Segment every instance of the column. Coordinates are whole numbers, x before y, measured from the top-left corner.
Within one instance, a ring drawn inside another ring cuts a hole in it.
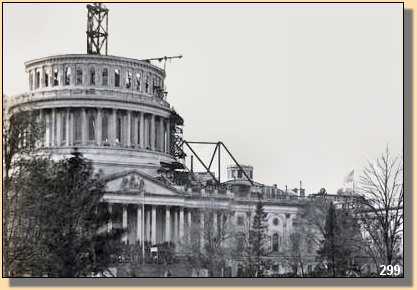
[[[137,236],[137,241],[143,242],[142,231],[142,204],[138,204],[137,207],[137,226],[136,231],[137,229],[136,238]]]
[[[87,141],[86,135],[88,128],[86,117],[86,110],[87,109],[83,108],[81,110],[81,143],[82,145],[86,145]]]
[[[187,217],[188,231],[190,232],[192,228],[192,214],[191,209],[188,209],[187,213]]]
[[[70,133],[70,145],[73,145],[74,143],[74,118],[74,114],[73,110],[70,114],[70,131],[69,129]]]
[[[217,217],[218,219],[217,212],[218,211],[214,211],[213,214],[213,234],[216,235],[218,234],[218,224]]]
[[[101,108],[97,108],[97,118],[96,125],[97,123],[96,132],[96,143],[97,145],[101,145],[102,135],[102,112]]]
[[[164,152],[164,148],[165,144],[164,139],[164,120],[161,116],[160,118],[160,122],[159,127],[160,127],[159,138],[160,142],[159,146],[159,150],[162,152]]]
[[[40,109],[39,112],[40,125],[43,133],[44,134],[43,139],[44,140],[40,140],[40,146],[43,147],[45,143],[46,135],[46,125],[45,125],[46,123],[44,119],[43,109]]]
[[[171,232],[170,215],[170,207],[168,206],[166,206],[165,225],[165,241],[168,242],[171,240]]]
[[[147,214],[145,210],[146,216],[146,240],[149,241],[150,241],[150,237],[151,223],[150,213],[148,209]]]
[[[51,131],[53,132],[50,132],[51,136],[51,146],[55,146],[55,134],[56,130],[55,125],[55,108],[53,108],[52,111],[51,116],[52,116],[51,120],[52,124]]]
[[[176,208],[173,208],[174,222],[173,231],[174,229],[173,236],[173,240],[176,241],[178,237],[178,214],[175,209]]]
[[[137,143],[138,139],[138,119],[136,115],[133,115],[133,129],[132,127],[133,133],[133,140],[131,140],[131,141],[135,148],[137,147],[138,141]]]
[[[127,127],[126,125],[127,131],[126,142],[126,146],[130,148],[131,144],[131,113],[132,113],[129,109],[127,112]]]
[[[116,145],[116,134],[117,118],[116,109],[113,109],[112,112],[110,124],[109,129],[109,138],[110,143],[114,148]]]
[[[108,203],[109,220],[108,225],[108,232],[111,232],[112,230],[112,211],[113,205],[112,203]]]
[[[61,138],[62,132],[61,134],[62,124],[62,118],[63,114],[61,112],[57,112],[56,115],[57,122],[56,139],[56,144],[57,146],[61,146]]]
[[[153,245],[156,244],[156,206],[154,205],[152,205],[152,225],[151,240]]]
[[[151,114],[151,123],[150,130],[151,130],[150,135],[151,139],[150,137],[150,146],[151,150],[155,150],[155,115]]]
[[[179,216],[179,239],[181,240],[183,238],[184,234],[184,207],[180,207]]]
[[[145,141],[145,135],[144,113],[142,112],[140,112],[140,134],[139,138],[140,142],[140,148],[143,149],[145,148],[145,144],[144,139]]]
[[[200,208],[200,248],[203,249],[204,245],[204,213]]]
[[[69,146],[70,144],[70,112],[69,108],[67,108],[66,113],[66,119],[67,117],[66,124],[66,146]]]
[[[170,123],[169,119],[167,119],[167,123],[166,124],[167,128],[167,132],[166,147],[166,151],[169,155],[171,153],[170,150],[170,145],[171,147],[170,142],[171,142],[170,131]]]
[[[123,233],[122,242],[127,243],[128,238],[128,234],[127,230],[128,226],[127,215],[127,204],[123,204],[123,218],[122,222],[123,230],[125,231],[124,235]]]

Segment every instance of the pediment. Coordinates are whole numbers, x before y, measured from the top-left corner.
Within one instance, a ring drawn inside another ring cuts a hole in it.
[[[144,192],[148,194],[167,195],[171,196],[180,194],[176,189],[159,181],[152,177],[144,173],[137,170],[129,170],[109,175],[105,178],[107,187],[107,191],[112,192],[128,193],[137,194],[141,194]]]

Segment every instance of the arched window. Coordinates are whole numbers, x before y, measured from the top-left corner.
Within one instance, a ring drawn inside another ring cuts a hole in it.
[[[115,69],[114,74],[115,80],[114,85],[115,87],[119,87],[120,85],[120,71],[119,69]]]
[[[126,88],[129,89],[132,87],[132,73],[129,71],[127,71],[126,74]]]
[[[273,233],[272,242],[272,251],[274,252],[278,252],[279,248],[279,237],[277,233],[275,233],[274,235]]]
[[[136,90],[139,91],[141,90],[141,81],[140,77],[141,77],[140,73],[136,73]]]
[[[90,79],[90,85],[95,85],[95,68],[90,68],[90,73],[89,71]]]
[[[104,68],[102,72],[102,85],[107,86],[108,84],[108,72],[107,68]]]
[[[103,114],[102,121],[102,141],[107,143],[109,141],[108,138],[108,118],[107,114]]]
[[[65,70],[65,76],[64,85],[70,85],[71,73],[71,69],[70,67],[66,67]]]
[[[82,83],[83,76],[83,72],[81,67],[77,67],[76,76],[76,85],[82,85],[83,81]]]
[[[95,139],[95,117],[92,115],[90,115],[88,121],[88,140],[90,141],[94,141]]]

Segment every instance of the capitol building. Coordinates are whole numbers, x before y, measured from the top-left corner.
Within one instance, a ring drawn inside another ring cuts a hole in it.
[[[166,75],[165,70],[153,64],[148,60],[140,60],[94,53],[50,56],[25,62],[29,86],[29,91],[10,98],[9,114],[30,110],[44,127],[44,137],[39,143],[43,150],[57,158],[68,157],[75,148],[92,162],[96,170],[103,175],[108,186],[104,198],[114,218],[108,223],[108,229],[121,228],[128,230],[121,240],[128,245],[146,241],[155,246],[168,241],[178,245],[194,227],[201,230],[200,245],[204,244],[203,230],[208,219],[217,230],[226,221],[236,230],[243,230],[252,221],[260,195],[268,216],[268,236],[271,257],[286,256],[287,252],[299,209],[304,203],[304,189],[282,190],[273,185],[269,186],[253,182],[253,167],[230,163],[227,169],[228,179],[222,183],[198,182],[197,176],[184,165],[185,156],[180,154],[178,145],[181,140],[184,121],[168,101],[164,83]],[[282,273],[289,270],[283,263],[275,269]]]

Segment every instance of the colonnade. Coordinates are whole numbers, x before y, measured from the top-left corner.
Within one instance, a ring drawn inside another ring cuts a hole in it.
[[[144,149],[162,152],[170,154],[171,130],[169,118],[154,114],[135,111],[110,108],[53,108],[39,110],[38,119],[45,125],[45,133],[42,145],[46,147],[63,146],[72,146],[77,145],[86,146],[90,145]]]
[[[204,246],[205,235],[215,235],[219,233],[222,226],[221,220],[226,221],[227,215],[222,211],[214,211],[197,208],[190,208],[181,206],[134,204],[121,204],[108,202],[108,209],[115,220],[110,219],[108,226],[108,232],[113,229],[115,223],[126,231],[122,238],[123,243],[132,243],[146,241],[150,241],[153,245],[165,242],[172,242],[177,243],[185,237],[190,239],[190,230],[194,229],[198,230],[200,237],[200,241],[192,241]],[[206,228],[210,224],[210,231]],[[116,212],[115,207],[117,206],[119,210]]]

